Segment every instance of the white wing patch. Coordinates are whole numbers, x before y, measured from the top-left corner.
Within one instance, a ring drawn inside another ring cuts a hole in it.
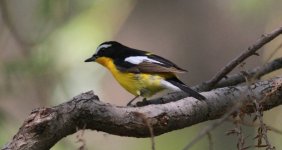
[[[124,62],[125,61],[130,62],[130,63],[138,65],[139,64],[143,62],[152,62],[153,63],[164,64],[160,62],[149,58],[146,56],[132,56],[125,58]]]
[[[169,89],[175,91],[183,91],[181,89],[167,81],[163,80],[162,79],[161,84],[164,88]]]
[[[96,53],[100,52],[98,51],[101,50],[103,48],[107,48],[112,46],[112,44],[104,44],[102,45],[101,45],[97,48]]]

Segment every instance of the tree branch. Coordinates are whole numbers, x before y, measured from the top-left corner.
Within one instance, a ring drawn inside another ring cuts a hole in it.
[[[251,69],[245,72],[250,76],[250,77],[255,79],[259,79],[263,76],[277,70],[282,68],[282,58],[278,58],[274,60],[261,66],[259,66],[255,68]],[[215,85],[216,88],[219,88],[228,86],[232,86],[245,82],[245,76],[241,73],[237,74],[236,74],[228,76],[226,79],[222,80]],[[197,89],[200,87],[194,87]]]
[[[270,33],[265,35],[263,35],[251,46],[245,51],[231,61],[218,72],[208,81],[204,82],[200,87],[203,91],[207,91],[212,89],[216,84],[230,72],[238,65],[244,61],[244,60],[253,55],[259,55],[255,52],[258,50],[266,44],[271,41],[282,33],[282,27],[280,27]]]
[[[6,150],[15,149],[21,150],[26,149],[40,149],[42,150],[49,149],[57,142],[65,136],[75,133],[78,128],[83,128],[106,132],[112,134],[123,136],[142,137],[150,137],[151,135],[148,126],[140,115],[148,117],[146,118],[153,130],[155,136],[175,130],[183,128],[202,122],[219,118],[227,112],[240,100],[247,100],[249,96],[247,92],[249,86],[241,85],[234,87],[228,87],[202,93],[208,99],[205,101],[199,101],[190,97],[171,103],[155,105],[150,105],[142,107],[132,107],[116,106],[99,101],[97,96],[92,91],[76,96],[70,101],[54,107],[48,108],[41,108],[36,110],[31,113],[17,133],[10,142],[2,149]],[[264,110],[267,110],[282,104],[282,90],[281,86],[282,82],[282,78],[275,78],[265,81],[261,81],[254,83],[250,86],[253,95],[262,105]],[[246,105],[241,109],[247,112],[253,112],[253,106]]]
[[[22,37],[13,23],[13,22],[10,17],[7,4],[7,0],[0,0],[0,10],[3,21],[6,25],[8,29],[18,44],[22,47],[26,54],[27,52],[28,54],[28,48],[34,45],[35,45],[35,44],[23,38]]]
[[[221,80],[225,77],[227,77],[227,74],[231,71],[238,65],[244,61],[244,60],[253,55],[259,55],[255,52],[258,50],[263,46],[281,34],[282,34],[282,26],[281,26],[270,33],[265,35],[263,35],[251,46],[245,51],[231,61],[218,72],[210,80],[203,82],[203,83],[193,87],[194,91],[207,91],[212,89],[213,88],[223,87],[228,86],[235,85],[241,83],[245,81],[244,76],[245,75],[239,74],[237,74],[230,77],[222,81]],[[247,72],[250,75],[256,76],[258,78],[270,72],[281,68],[281,59],[277,59],[276,61],[272,61],[271,63],[264,66],[260,68],[256,68]],[[187,97],[187,94],[183,92],[176,92],[170,94],[164,98],[160,98],[151,100],[149,103],[145,102],[141,102],[137,103],[137,106],[144,106],[150,104],[158,104],[165,103],[178,100]],[[230,84],[232,85],[227,85]]]
[[[282,68],[282,58],[278,58],[268,63],[261,66],[259,66],[253,69],[247,70],[246,72],[250,77],[255,79],[259,79],[263,76],[272,72],[278,70]],[[178,100],[187,97],[187,94],[184,92],[175,92],[169,94],[165,97],[158,98],[147,101],[137,102],[136,106],[145,106],[151,104],[162,104]],[[218,88],[220,88],[230,86],[234,86],[239,84],[245,82],[245,77],[242,73],[238,73],[227,77],[226,79],[222,80],[218,83],[217,83],[215,87]],[[199,92],[203,91],[202,86],[202,84],[200,84],[193,87],[191,88]]]

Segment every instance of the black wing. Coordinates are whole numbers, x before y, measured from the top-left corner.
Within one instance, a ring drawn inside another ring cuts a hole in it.
[[[186,70],[182,69],[170,61],[164,58],[153,54],[147,53],[145,53],[142,55],[139,54],[138,56],[144,56],[148,58],[149,59],[156,61],[157,62],[148,61],[144,60],[144,61],[138,64],[134,64],[127,61],[125,61],[125,57],[123,60],[116,60],[115,63],[118,69],[124,72],[139,73],[182,73],[187,72]]]

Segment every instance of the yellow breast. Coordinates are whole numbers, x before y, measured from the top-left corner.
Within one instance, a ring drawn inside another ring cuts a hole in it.
[[[149,97],[160,91],[164,89],[161,85],[161,81],[163,80],[165,75],[161,74],[139,74],[123,72],[119,71],[115,66],[112,59],[110,58],[105,57],[101,57],[96,59],[96,63],[97,62],[102,65],[109,69],[109,70],[113,75],[118,82],[129,92],[136,96],[139,95],[143,97]]]

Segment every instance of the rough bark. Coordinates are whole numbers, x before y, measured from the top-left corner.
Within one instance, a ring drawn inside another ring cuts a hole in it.
[[[74,133],[79,129],[91,129],[121,136],[142,137],[150,137],[149,127],[153,129],[155,136],[175,130],[187,127],[202,122],[219,118],[227,112],[236,103],[241,102],[248,103],[249,96],[256,98],[262,105],[264,110],[268,110],[281,104],[282,92],[281,86],[282,82],[282,78],[275,78],[265,81],[259,81],[250,85],[250,91],[248,86],[244,85],[216,89],[212,91],[201,93],[208,99],[205,101],[200,101],[190,97],[174,102],[163,104],[143,106],[144,107],[133,107],[117,106],[99,101],[98,97],[91,91],[82,94],[75,97],[71,100],[65,103],[49,108],[40,108],[32,112],[22,125],[18,132],[8,144],[4,146],[3,150],[15,149],[22,150],[27,149],[31,150],[40,149],[49,149],[62,138],[66,136]],[[252,107],[247,104],[241,110],[252,113]],[[144,121],[145,117],[150,124],[150,127]]]

